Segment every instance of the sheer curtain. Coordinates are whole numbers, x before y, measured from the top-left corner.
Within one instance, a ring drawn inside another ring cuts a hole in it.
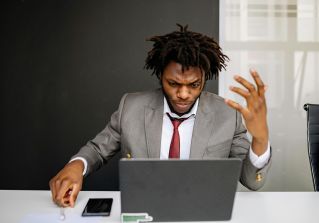
[[[273,162],[268,181],[263,189],[265,191],[309,191],[313,189],[307,152],[306,127],[306,114],[302,106],[306,103],[319,103],[319,0],[272,0],[268,1],[260,0],[220,0],[220,43],[223,50],[230,59],[226,72],[221,72],[219,80],[219,94],[224,97],[233,99],[243,104],[245,103],[241,97],[234,94],[227,88],[231,85],[237,85],[233,80],[234,74],[239,74],[251,80],[249,73],[249,68],[254,68],[259,72],[264,82],[269,86],[267,91],[268,119],[270,131],[270,139],[273,150]]]

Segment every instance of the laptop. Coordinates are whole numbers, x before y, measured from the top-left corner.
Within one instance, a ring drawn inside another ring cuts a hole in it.
[[[177,160],[171,159],[167,160],[151,159],[121,159],[119,165],[120,188],[121,194],[121,209],[122,213],[146,213],[154,218],[152,219],[157,222],[174,221],[208,221],[231,220],[234,199],[241,170],[242,161],[239,159],[227,159],[193,160]]]

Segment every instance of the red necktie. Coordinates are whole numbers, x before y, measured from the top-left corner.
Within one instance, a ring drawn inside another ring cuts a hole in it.
[[[170,119],[172,123],[174,128],[173,133],[173,134],[170,146],[169,154],[169,158],[180,158],[180,138],[178,128],[181,123],[188,118],[179,118],[181,119],[171,117],[168,113],[167,114]]]

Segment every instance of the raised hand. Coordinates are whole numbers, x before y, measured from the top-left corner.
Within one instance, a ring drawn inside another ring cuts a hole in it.
[[[253,138],[252,143],[252,148],[256,155],[262,155],[266,151],[268,143],[268,136],[267,113],[267,109],[265,95],[266,87],[261,79],[259,75],[255,70],[251,69],[250,72],[256,84],[256,86],[248,81],[242,77],[237,75],[233,77],[237,82],[241,84],[245,89],[233,86],[230,86],[230,90],[244,97],[247,103],[247,107],[244,107],[236,102],[229,99],[225,99],[226,104],[240,112],[242,115],[247,129]]]

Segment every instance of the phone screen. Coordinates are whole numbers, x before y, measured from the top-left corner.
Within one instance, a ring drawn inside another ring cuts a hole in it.
[[[87,203],[83,211],[82,216],[108,216],[110,215],[113,199],[111,198],[90,198]]]

